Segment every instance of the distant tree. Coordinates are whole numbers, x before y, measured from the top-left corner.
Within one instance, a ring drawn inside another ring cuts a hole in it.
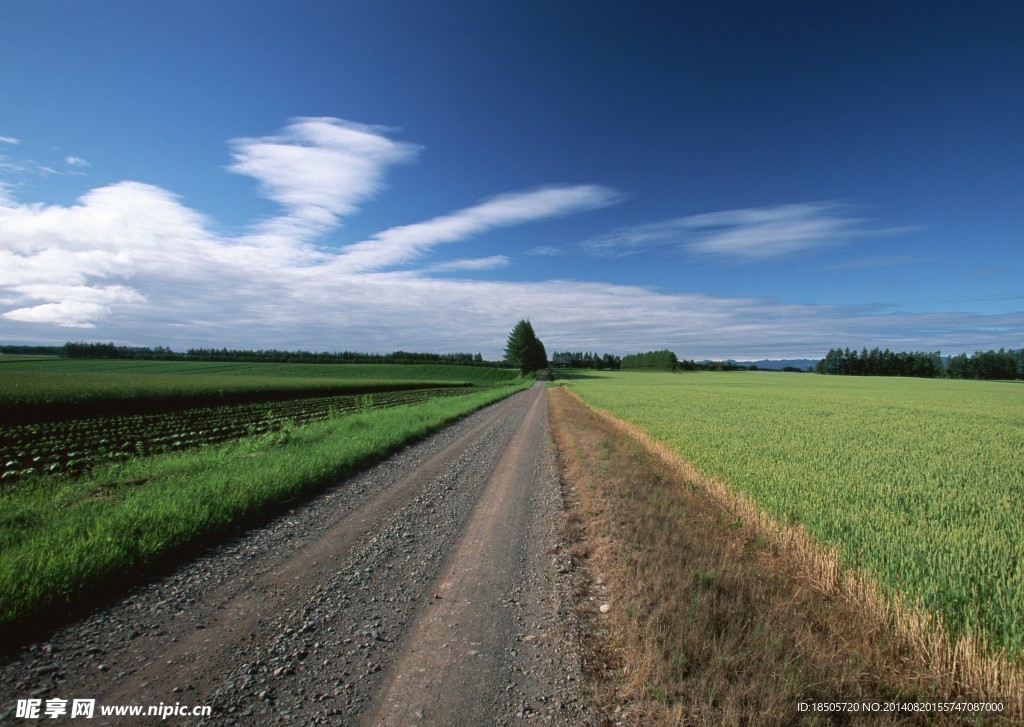
[[[679,364],[676,354],[669,350],[661,350],[657,351],[650,351],[645,353],[633,354],[621,357],[621,369],[643,369],[675,371]]]
[[[603,369],[611,370],[618,369],[620,366],[620,359],[614,355],[605,353],[602,358]]]
[[[29,345],[4,345],[0,347],[0,354],[15,355],[60,355],[61,351],[61,347],[55,346]]]
[[[830,349],[824,358],[817,363],[814,369],[817,373],[830,374],[870,376],[896,376],[930,378],[940,377],[947,374],[947,367],[940,352],[893,352],[888,349],[881,351],[876,347],[869,352],[865,346],[859,353],[849,348],[841,349]],[[952,371],[949,375],[962,375],[971,366],[964,356],[959,359],[951,359]]]
[[[60,356],[66,358],[81,358],[104,359],[121,358],[120,352],[113,342],[105,343],[66,342],[62,347],[60,352]]]
[[[519,321],[509,334],[505,351],[505,356],[508,361],[519,368],[523,375],[541,370],[547,367],[547,356],[543,344],[536,335],[531,323],[524,319]]]
[[[599,370],[617,370],[620,366],[620,358],[610,353],[601,354],[595,353],[571,352],[567,351],[563,352],[553,351],[550,356],[550,365],[555,368],[572,369],[591,368]]]

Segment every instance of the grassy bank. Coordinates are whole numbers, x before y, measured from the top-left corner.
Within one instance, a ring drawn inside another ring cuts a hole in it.
[[[526,387],[528,380],[517,385],[496,387],[465,396],[432,400],[419,404],[352,415],[181,454],[141,458],[95,470],[89,477],[78,480],[37,478],[0,497],[0,625],[4,632],[45,612],[51,618],[87,591],[118,575],[146,565],[197,539],[208,537],[283,500],[315,490],[381,458],[397,448],[453,420]]]

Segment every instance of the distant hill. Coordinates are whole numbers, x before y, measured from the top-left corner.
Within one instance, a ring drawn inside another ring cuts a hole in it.
[[[741,361],[736,363],[743,365],[756,365],[758,369],[771,370],[781,370],[786,367],[792,367],[805,371],[816,364],[819,359],[784,359],[780,360],[771,360]]]

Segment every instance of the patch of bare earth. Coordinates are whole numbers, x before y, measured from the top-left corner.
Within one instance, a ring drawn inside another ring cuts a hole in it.
[[[855,600],[839,596],[809,576],[802,558],[727,507],[666,460],[628,434],[609,417],[590,410],[562,387],[549,393],[549,421],[567,488],[575,500],[561,532],[573,551],[575,594],[587,645],[585,668],[606,724],[784,725],[789,724],[970,724],[1013,723],[1013,715],[937,713],[829,712],[801,711],[800,704],[829,703],[917,703],[972,698],[955,684],[945,683],[924,668],[919,654]]]

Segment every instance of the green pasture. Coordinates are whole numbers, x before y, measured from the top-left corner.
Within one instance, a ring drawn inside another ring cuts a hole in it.
[[[564,381],[588,403],[639,426],[704,472],[727,482],[780,521],[800,523],[820,541],[838,549],[845,563],[871,575],[885,591],[941,617],[952,632],[977,635],[991,646],[1018,655],[1024,652],[1024,385],[1012,383],[760,373],[589,373]]]

